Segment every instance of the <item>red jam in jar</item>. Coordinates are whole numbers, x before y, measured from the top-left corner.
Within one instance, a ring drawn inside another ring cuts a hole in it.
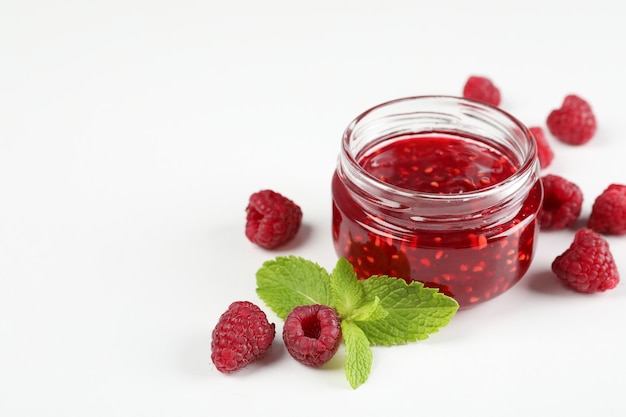
[[[336,252],[351,261],[360,280],[375,275],[386,275],[422,282],[455,298],[464,309],[500,295],[520,280],[532,262],[538,225],[536,217],[543,199],[535,143],[529,130],[513,117],[496,108],[460,98],[439,96],[425,96],[395,100],[370,109],[353,121],[346,130],[336,172],[332,181],[333,205],[333,236]]]

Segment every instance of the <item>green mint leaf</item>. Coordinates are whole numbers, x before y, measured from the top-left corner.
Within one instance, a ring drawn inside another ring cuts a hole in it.
[[[278,257],[273,260],[266,261],[256,273],[257,294],[278,317],[284,319],[292,309],[298,306],[315,304],[330,305],[331,301],[330,276],[326,270],[314,262],[294,256]]]
[[[373,359],[373,354],[367,337],[357,324],[349,320],[342,320],[341,325],[343,339],[345,346],[346,357],[345,368],[345,374],[352,388],[356,389],[368,379],[371,370]]]
[[[339,258],[334,269],[331,273],[330,278],[332,301],[331,306],[335,308],[340,317],[346,318],[350,318],[354,310],[360,306],[364,302],[365,293],[364,289],[359,283],[353,267],[347,259],[343,258]]]
[[[389,312],[382,306],[380,302],[380,298],[376,296],[374,301],[368,302],[364,304],[360,307],[352,312],[349,319],[359,322],[360,321],[368,321],[379,320],[383,319],[388,316]]]
[[[368,279],[359,281],[365,291],[367,300],[371,302],[378,297],[381,305],[388,314],[383,320],[364,321],[358,323],[372,345],[382,345],[387,346],[407,343],[425,339],[431,334],[448,324],[458,309],[458,303],[454,299],[443,294],[432,288],[427,288],[418,282],[407,283],[401,279],[384,276],[378,277],[374,276]]]

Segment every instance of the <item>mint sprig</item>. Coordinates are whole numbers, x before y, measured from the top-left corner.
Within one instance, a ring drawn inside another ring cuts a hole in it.
[[[346,362],[344,367],[347,378],[352,388],[356,389],[367,380],[370,372],[373,361],[373,353],[370,347],[370,343],[366,335],[360,327],[354,322],[350,320],[342,320],[341,325],[343,340],[346,347]]]
[[[345,372],[350,385],[355,389],[366,381],[371,370],[373,356],[370,345],[390,346],[423,340],[448,324],[458,309],[458,304],[454,299],[418,282],[407,283],[401,279],[385,276],[375,276],[365,280],[358,280],[351,264],[344,258],[340,258],[331,273],[312,261],[293,256],[280,256],[264,263],[256,273],[257,295],[283,320],[293,308],[302,305],[320,304],[330,306],[336,310],[341,319],[341,326],[346,355]]]
[[[357,277],[351,264],[346,260],[341,258],[337,263],[329,278],[332,298],[331,305],[343,319],[350,319],[355,311],[365,302],[366,295],[363,287],[359,285]]]
[[[315,263],[299,257],[290,256],[288,257],[278,257],[274,260],[265,262],[256,274],[257,288],[257,294],[274,312],[277,316],[284,320],[290,311],[297,306],[317,304],[331,306],[331,290],[329,273],[323,268]]]
[[[380,276],[358,282],[363,286],[366,297],[365,302],[373,302],[379,298],[381,306],[389,315],[383,320],[370,320],[358,323],[366,334],[371,344],[388,346],[407,343],[425,339],[431,334],[436,332],[447,324],[458,309],[458,303],[452,298],[440,293],[437,289],[424,287],[422,283],[414,282],[407,284],[404,280]]]

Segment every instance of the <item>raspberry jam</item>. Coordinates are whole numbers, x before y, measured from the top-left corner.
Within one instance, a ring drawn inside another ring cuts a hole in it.
[[[543,198],[535,143],[528,129],[511,116],[493,107],[465,99],[450,97],[415,97],[392,101],[373,108],[355,119],[345,132],[338,166],[332,181],[333,205],[333,236],[337,254],[348,259],[361,279],[382,274],[422,282],[455,298],[463,309],[500,295],[520,280],[528,269],[533,257],[535,237],[538,230],[537,215]]]

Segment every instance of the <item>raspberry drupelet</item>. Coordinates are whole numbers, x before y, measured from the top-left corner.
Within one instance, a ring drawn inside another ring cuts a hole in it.
[[[622,235],[626,234],[626,185],[618,184],[612,184],[600,194],[593,203],[592,210],[587,226],[597,232],[605,234]]]
[[[561,107],[552,111],[547,118],[547,126],[552,135],[564,143],[572,145],[581,145],[590,141],[595,134],[597,127],[596,119],[591,107],[587,101],[580,97],[572,94],[565,97]]]
[[[549,174],[541,178],[541,180],[544,190],[544,198],[542,208],[539,214],[539,223],[542,230],[555,230],[567,228],[573,224],[579,217],[582,209],[583,195],[580,187],[572,182],[560,176]]]
[[[500,91],[489,78],[481,76],[470,76],[464,86],[463,93],[463,97],[466,98],[478,101],[495,106],[499,105],[501,100]]]
[[[212,333],[211,358],[217,369],[223,373],[231,373],[244,367],[262,357],[269,351],[275,336],[275,325],[268,322],[266,315],[257,305],[247,301],[237,301],[232,303],[222,315]]]
[[[554,153],[550,145],[545,136],[544,130],[539,126],[535,126],[529,128],[534,138],[537,145],[538,158],[540,163],[540,167],[543,169],[547,168],[552,162],[554,158]]]
[[[246,210],[246,222],[245,233],[247,238],[253,243],[267,249],[272,249],[285,244],[293,239],[301,226],[302,216],[301,208],[291,200],[280,194],[271,190],[262,190],[251,195]]]
[[[316,304],[295,307],[286,317],[283,330],[283,338],[285,346],[292,357],[301,363],[313,367],[320,367],[331,359],[337,351],[342,339],[341,322],[336,312],[330,307]]]
[[[552,264],[552,270],[559,278],[571,288],[581,293],[592,293],[605,291],[615,288],[620,281],[618,270],[607,241],[598,233],[590,229],[584,228],[577,232],[571,245],[565,252],[555,258]]]

